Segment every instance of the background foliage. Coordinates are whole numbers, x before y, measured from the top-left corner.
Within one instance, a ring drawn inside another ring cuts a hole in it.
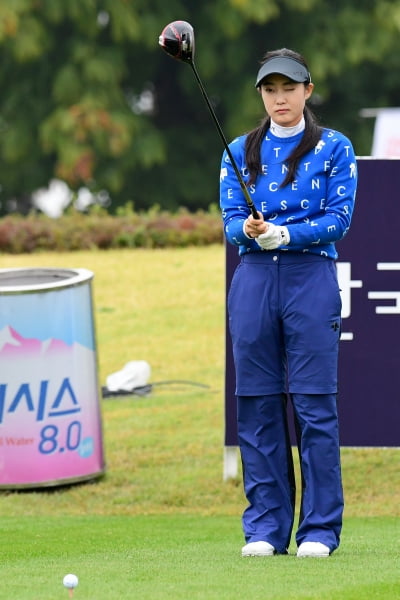
[[[262,107],[253,85],[258,63],[267,49],[289,46],[306,55],[316,86],[313,108],[322,123],[343,131],[352,139],[357,155],[370,153],[373,121],[360,118],[361,108],[397,105],[398,99],[400,0],[363,0],[354,4],[344,0],[205,0],[201,2],[169,0],[2,0],[0,7],[0,46],[2,58],[0,66],[0,192],[1,212],[29,210],[32,192],[47,185],[54,176],[67,182],[75,192],[84,186],[95,192],[105,190],[110,198],[110,212],[129,201],[140,210],[156,205],[173,210],[183,206],[189,209],[206,208],[218,198],[217,180],[222,147],[189,67],[167,57],[158,46],[158,37],[166,23],[178,19],[188,20],[194,27],[196,39],[196,65],[229,140],[254,126],[262,115]]]
[[[152,249],[174,247],[203,246],[222,242],[223,235],[220,216],[215,207],[206,212],[201,210],[190,212],[185,209],[180,209],[173,213],[161,210],[157,207],[145,212],[135,212],[128,206],[119,208],[116,215],[109,215],[105,209],[94,206],[86,214],[69,209],[56,220],[44,215],[30,214],[26,216],[11,214],[0,219],[0,253],[15,254],[48,251],[61,252],[87,249],[136,248]]]

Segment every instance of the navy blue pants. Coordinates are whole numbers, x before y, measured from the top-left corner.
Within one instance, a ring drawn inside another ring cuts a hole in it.
[[[341,303],[334,261],[317,255],[273,251],[245,255],[234,273],[228,298],[228,309],[236,375],[236,391],[238,399],[238,434],[243,468],[245,493],[249,503],[243,515],[243,526],[246,542],[265,540],[272,544],[278,552],[285,552],[289,545],[294,519],[294,481],[291,449],[288,437],[285,400],[290,395],[296,419],[302,476],[302,496],[300,520],[296,535],[297,544],[307,541],[320,541],[334,551],[339,544],[343,507],[336,397],[337,389],[337,363],[340,328]]]

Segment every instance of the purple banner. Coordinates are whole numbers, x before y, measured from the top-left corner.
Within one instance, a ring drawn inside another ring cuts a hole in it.
[[[400,219],[398,181],[400,160],[358,158],[359,180],[356,207],[350,232],[337,246],[339,257],[337,264],[339,282],[342,292],[342,330],[339,359],[339,385],[338,404],[340,423],[341,446],[400,446],[400,246],[399,229]],[[237,446],[236,420],[235,375],[229,330],[226,322],[225,415],[225,446]],[[226,251],[226,293],[238,261],[237,248],[227,244]]]

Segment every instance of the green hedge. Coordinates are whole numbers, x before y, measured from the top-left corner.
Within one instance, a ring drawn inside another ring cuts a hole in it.
[[[218,210],[212,208],[207,212],[190,213],[183,209],[174,214],[154,209],[144,213],[136,213],[127,206],[115,216],[110,215],[103,209],[96,207],[86,214],[76,211],[70,211],[55,220],[43,214],[31,214],[27,216],[10,215],[0,219],[0,252],[14,254],[41,251],[70,251],[88,249],[133,248],[155,248],[200,246],[223,242],[223,237],[221,216]]]

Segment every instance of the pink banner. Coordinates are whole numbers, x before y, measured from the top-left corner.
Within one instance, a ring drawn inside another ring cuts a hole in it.
[[[0,270],[0,487],[11,488],[61,484],[88,479],[101,474],[104,470],[103,444],[97,375],[97,363],[90,282],[92,274],[85,270],[64,271],[44,270],[25,270]]]

